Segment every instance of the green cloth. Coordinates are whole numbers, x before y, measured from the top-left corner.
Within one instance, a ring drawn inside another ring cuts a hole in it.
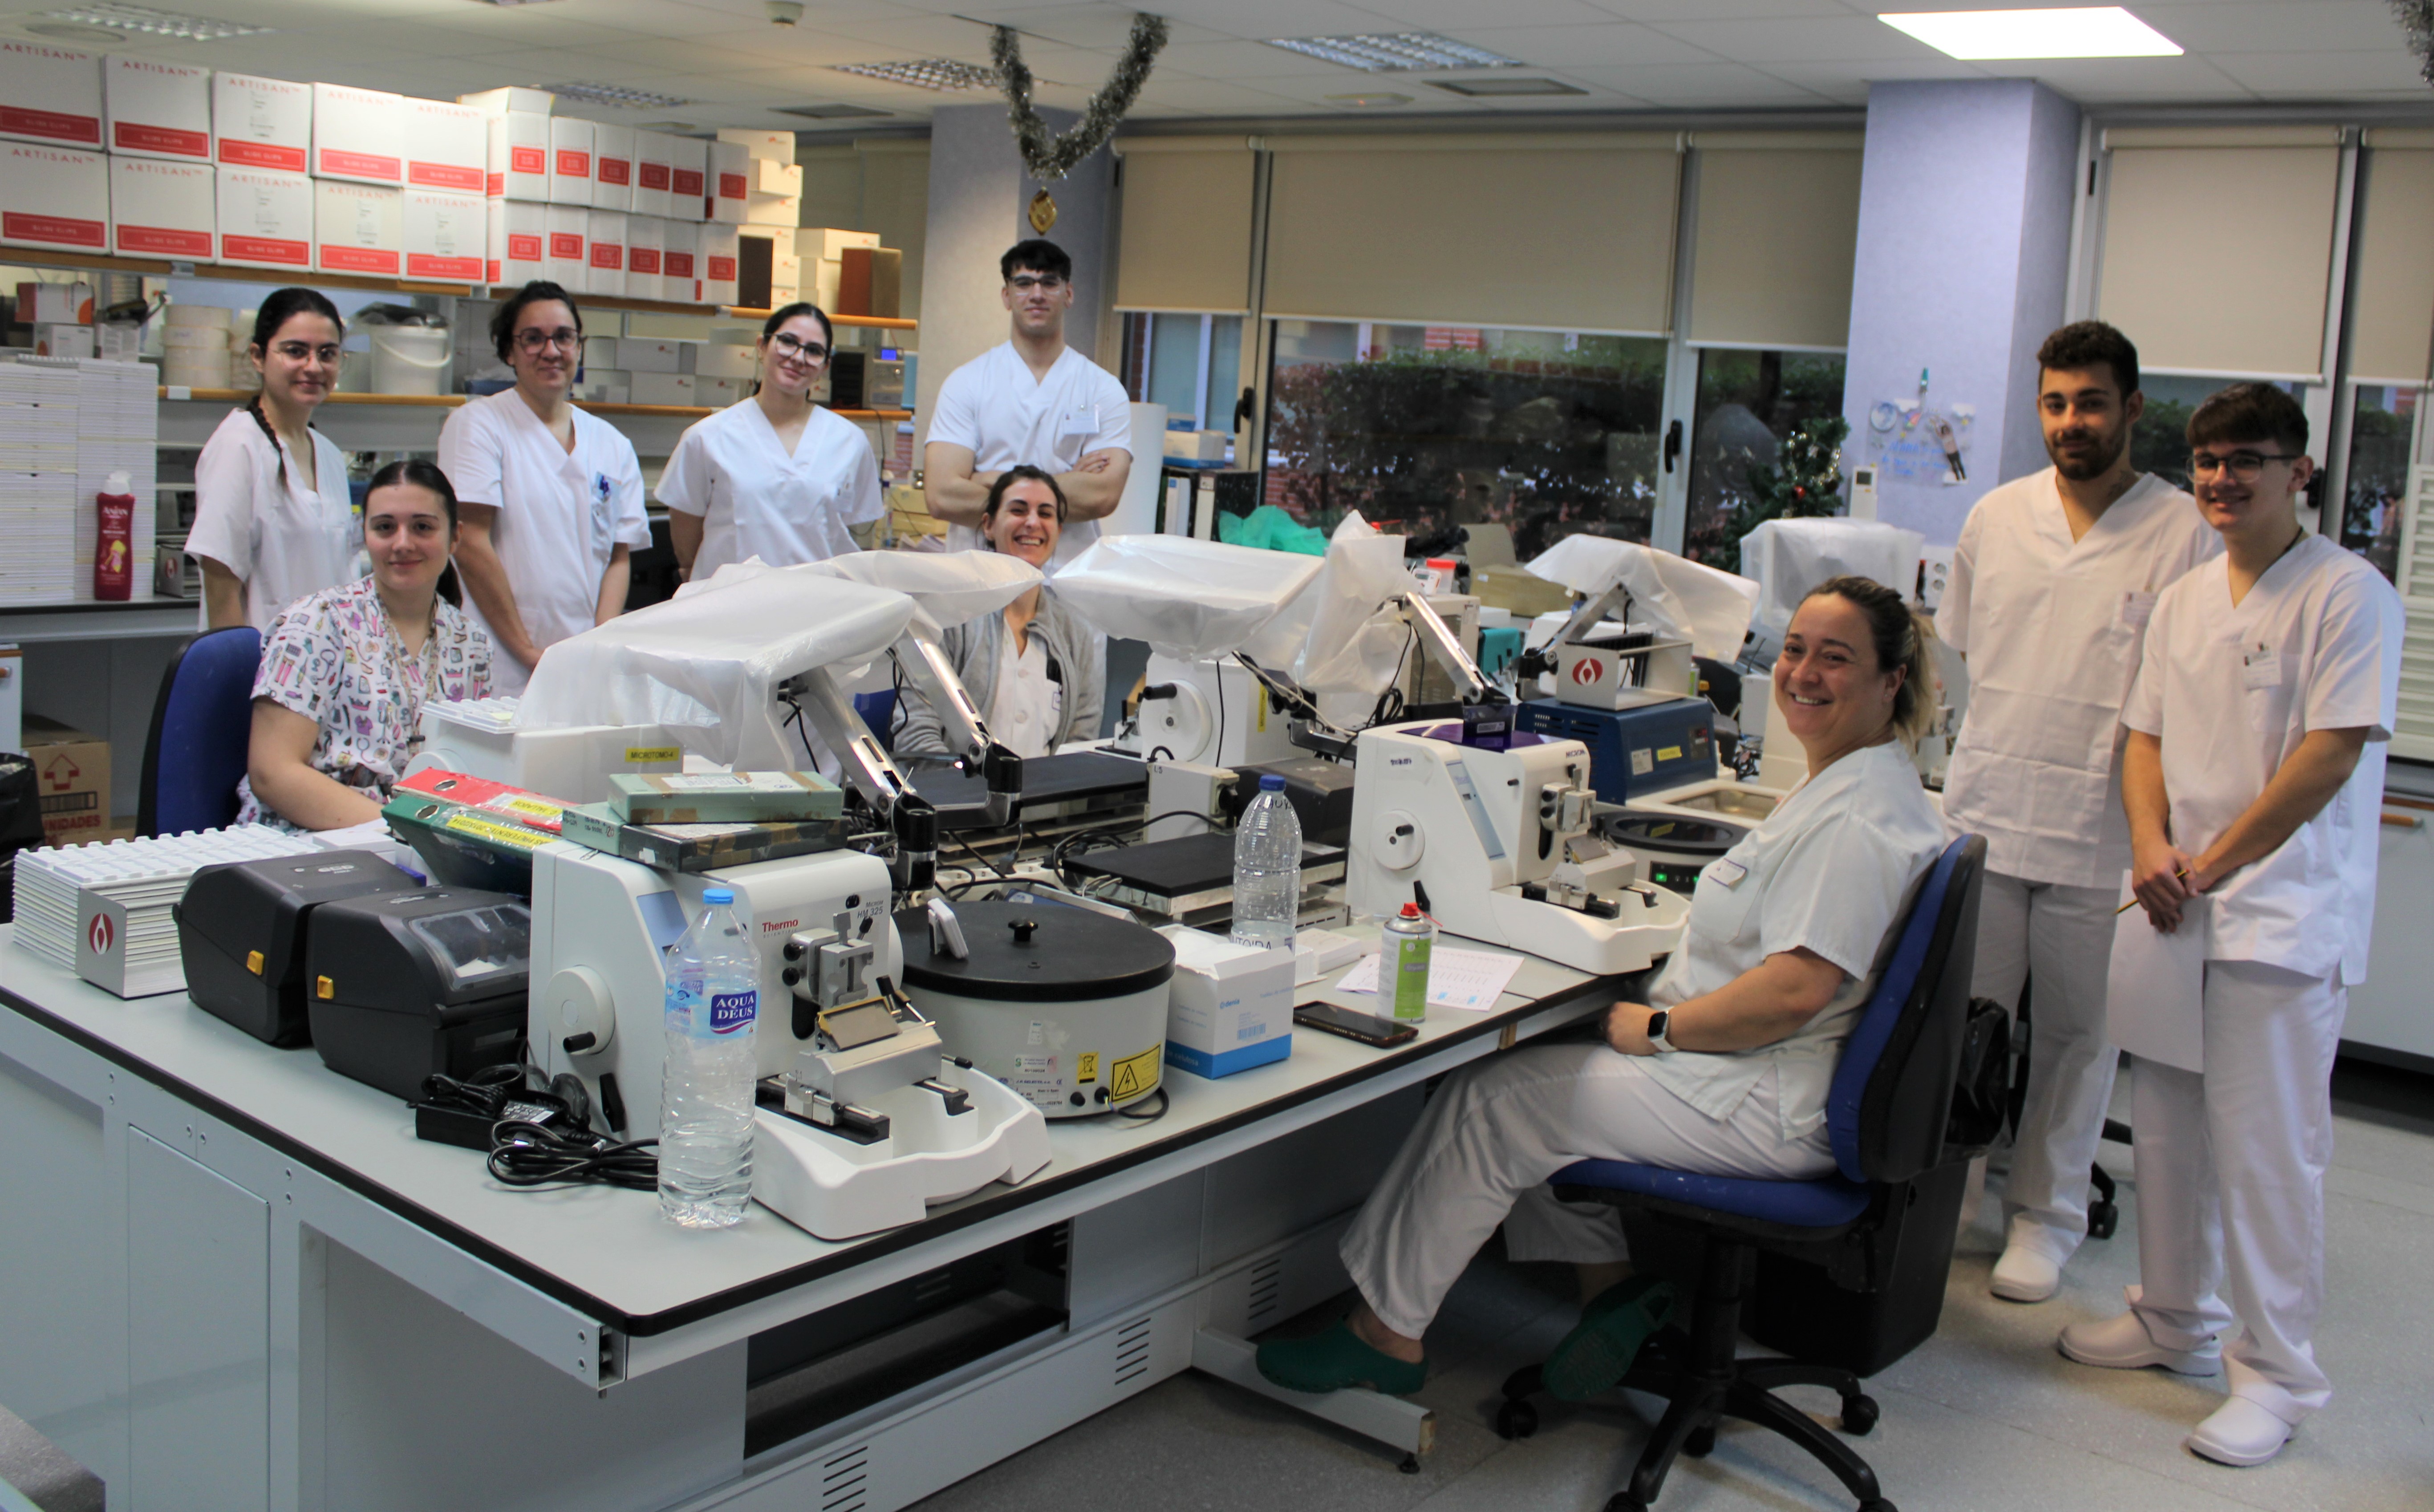
[[[1217,536],[1223,543],[1325,557],[1328,541],[1325,532],[1295,521],[1288,512],[1276,506],[1262,504],[1246,516],[1236,516],[1221,511],[1216,516]]]
[[[1398,1361],[1363,1342],[1345,1321],[1323,1332],[1306,1338],[1261,1343],[1255,1357],[1260,1373],[1272,1383],[1292,1390],[1319,1394],[1353,1387],[1363,1387],[1390,1395],[1407,1395],[1420,1389],[1426,1379],[1426,1364]]]
[[[1581,1322],[1559,1342],[1542,1367],[1542,1380],[1551,1395],[1561,1400],[1582,1401],[1621,1382],[1647,1340],[1671,1320],[1678,1297],[1671,1282],[1650,1276],[1633,1276],[1601,1293],[1585,1307]]]

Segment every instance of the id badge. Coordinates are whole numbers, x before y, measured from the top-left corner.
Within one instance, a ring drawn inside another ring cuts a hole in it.
[[[2243,652],[2241,679],[2243,691],[2261,691],[2280,687],[2283,679],[2280,657],[2271,648],[2261,644]]]
[[[613,484],[605,472],[595,474],[591,489],[591,541],[594,557],[605,558],[613,548],[613,524],[611,516],[611,503],[613,496]]]
[[[2117,621],[2121,626],[2134,629],[2143,629],[2150,621],[2157,601],[2156,593],[2138,591],[2128,591],[2122,594],[2117,609]]]
[[[1085,405],[1069,412],[1064,419],[1060,432],[1060,438],[1088,438],[1096,436],[1099,432],[1098,411],[1096,405]]]
[[[1747,868],[1742,865],[1728,858],[1723,858],[1709,864],[1704,874],[1715,879],[1719,885],[1727,888],[1735,887],[1747,874]]]

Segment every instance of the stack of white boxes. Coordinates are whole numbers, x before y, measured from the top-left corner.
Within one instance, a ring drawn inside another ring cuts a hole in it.
[[[804,296],[825,311],[834,311],[838,305],[842,255],[847,248],[878,248],[883,244],[879,232],[819,228],[804,228],[795,232],[796,247],[808,281]]]
[[[25,852],[16,861],[13,897],[17,943],[37,956],[127,998],[180,990],[185,986],[173,910],[195,871],[207,865],[310,853],[314,841],[259,825]],[[91,922],[98,915],[108,922],[97,928]]]
[[[130,495],[137,501],[130,523],[131,561],[152,562],[157,511],[158,373],[146,363],[90,359],[74,361],[78,397],[77,424],[75,585],[77,601],[94,598],[94,564],[97,542],[98,509],[94,501],[106,488],[111,473],[126,472]]]
[[[802,168],[795,163],[795,138],[792,132],[732,129],[719,132],[719,146],[730,152],[740,151],[747,155],[745,164],[746,194],[738,213],[744,237],[758,237],[771,242],[771,305],[775,308],[803,297],[802,264],[795,246],[795,231],[801,219]]]
[[[489,124],[488,283],[504,287],[546,278],[579,295],[693,303],[699,300],[696,225],[706,216],[704,142],[555,114],[552,94],[512,87],[462,96],[460,104],[483,112]]]
[[[0,605],[14,607],[65,604],[77,599],[76,579],[78,379],[73,365],[0,363],[0,536],[9,545],[0,555]]]

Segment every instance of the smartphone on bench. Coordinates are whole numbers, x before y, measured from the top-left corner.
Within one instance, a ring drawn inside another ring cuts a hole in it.
[[[1294,1022],[1383,1048],[1397,1045],[1416,1038],[1418,1028],[1411,1024],[1319,1002],[1295,1008]]]

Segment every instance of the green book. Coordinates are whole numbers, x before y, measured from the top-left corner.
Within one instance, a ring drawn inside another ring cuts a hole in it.
[[[572,806],[562,815],[562,839],[662,870],[696,872],[838,849],[849,839],[848,827],[842,818],[826,820],[645,825],[625,823],[606,802]]]
[[[793,771],[673,774],[613,773],[608,806],[622,821],[643,824],[758,822],[834,820],[844,814],[843,789],[814,773]]]

